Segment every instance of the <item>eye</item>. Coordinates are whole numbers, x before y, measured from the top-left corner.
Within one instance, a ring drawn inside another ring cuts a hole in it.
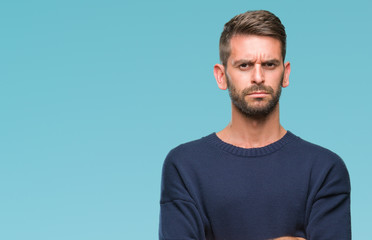
[[[266,62],[268,63],[263,63],[262,66],[268,69],[274,69],[277,65],[275,63],[271,62]]]
[[[239,67],[242,71],[243,70],[247,69],[252,66],[252,64],[248,63],[243,63],[239,65]]]

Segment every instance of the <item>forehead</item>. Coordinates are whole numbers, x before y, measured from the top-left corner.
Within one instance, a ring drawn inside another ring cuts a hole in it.
[[[266,36],[248,35],[236,35],[231,38],[230,43],[230,56],[231,60],[248,59],[259,59],[263,60],[268,59],[273,59],[282,60],[281,43],[278,39]]]

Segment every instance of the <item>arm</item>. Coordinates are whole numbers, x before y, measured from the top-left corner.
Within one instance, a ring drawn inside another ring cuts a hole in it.
[[[172,154],[169,154],[166,159],[163,166],[161,190],[160,211],[159,238],[161,240],[200,240],[205,239],[204,227],[202,219],[194,201],[188,191],[183,179],[177,166],[170,156]]]
[[[322,239],[323,240],[350,240],[351,238],[350,200],[350,184],[349,175],[345,165],[340,158],[328,171],[321,183],[318,191],[313,199],[311,211],[309,216],[308,223],[306,230],[307,234],[307,239],[312,240]]]
[[[273,239],[271,240],[305,240],[307,239],[296,237],[282,237]]]

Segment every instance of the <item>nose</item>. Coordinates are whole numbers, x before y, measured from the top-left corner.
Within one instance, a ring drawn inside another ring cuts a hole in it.
[[[263,83],[264,81],[264,77],[263,70],[260,64],[255,64],[254,70],[252,74],[253,74],[252,79],[252,83],[255,84],[259,85]]]

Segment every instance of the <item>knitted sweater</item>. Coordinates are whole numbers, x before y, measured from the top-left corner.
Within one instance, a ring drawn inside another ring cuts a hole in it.
[[[198,140],[183,144],[170,151],[164,162],[162,176],[160,210],[159,240],[263,240],[286,236],[302,237],[308,240],[351,240],[350,206],[350,184],[348,172],[343,161],[334,153],[326,149],[303,140],[287,130],[286,135],[274,143],[261,148],[242,148],[231,145],[219,139],[215,133],[209,135]]]

